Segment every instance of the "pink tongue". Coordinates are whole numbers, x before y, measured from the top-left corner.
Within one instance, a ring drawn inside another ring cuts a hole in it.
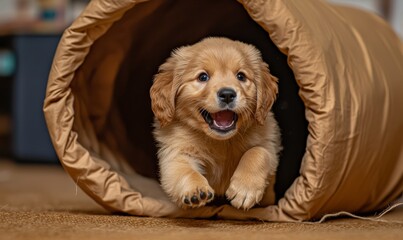
[[[234,112],[227,110],[223,111],[222,111],[212,114],[211,114],[216,124],[221,127],[227,127],[231,125],[234,119]]]

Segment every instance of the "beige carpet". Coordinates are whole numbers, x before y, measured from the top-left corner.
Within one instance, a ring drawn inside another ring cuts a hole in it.
[[[130,216],[112,215],[99,206],[82,192],[59,166],[51,165],[20,165],[0,159],[0,239],[127,239],[255,239],[343,239],[347,240],[358,239],[403,239],[403,208],[399,207],[381,219],[389,222],[375,222],[347,218],[333,219],[321,224],[248,222],[215,220],[163,219],[145,218]]]

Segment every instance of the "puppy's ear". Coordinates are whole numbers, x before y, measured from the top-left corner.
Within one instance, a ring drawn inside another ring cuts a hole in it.
[[[150,90],[151,104],[154,114],[160,123],[161,127],[162,127],[168,124],[173,120],[175,109],[175,91],[173,88],[175,61],[174,57],[170,57],[165,63],[161,65],[159,69],[159,73],[155,75],[153,84]]]
[[[257,79],[257,105],[255,117],[257,121],[260,125],[263,125],[270,110],[277,96],[278,92],[278,79],[270,74],[269,69],[267,64],[263,62],[260,68],[260,78]]]
[[[174,50],[171,55],[166,62],[161,65],[159,69],[159,73],[155,75],[153,84],[150,90],[151,104],[154,114],[160,123],[161,128],[162,127],[168,124],[173,120],[175,113],[175,100],[178,89],[180,84],[180,80],[187,67],[189,60],[193,53],[188,46],[184,46]]]

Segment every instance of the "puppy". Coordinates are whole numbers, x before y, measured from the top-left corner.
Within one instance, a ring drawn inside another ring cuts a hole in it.
[[[153,111],[155,116],[154,133],[159,149],[158,154],[162,187],[171,199],[183,208],[201,207],[213,200],[214,196],[225,196],[234,207],[247,210],[257,204],[264,205],[273,204],[273,198],[261,202],[270,180],[275,174],[278,163],[278,154],[281,149],[279,128],[270,110],[277,94],[277,79],[269,74],[268,65],[264,63],[259,52],[254,46],[224,38],[207,38],[191,46],[185,46],[175,50],[167,60],[161,65],[150,90]]]

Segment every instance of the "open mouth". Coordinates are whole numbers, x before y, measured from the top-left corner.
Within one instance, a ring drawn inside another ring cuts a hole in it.
[[[212,129],[220,133],[227,133],[236,128],[236,123],[238,119],[238,117],[236,113],[232,111],[228,110],[225,110],[214,113],[209,113],[206,109],[205,111],[204,109],[200,111],[204,119],[211,129]]]

